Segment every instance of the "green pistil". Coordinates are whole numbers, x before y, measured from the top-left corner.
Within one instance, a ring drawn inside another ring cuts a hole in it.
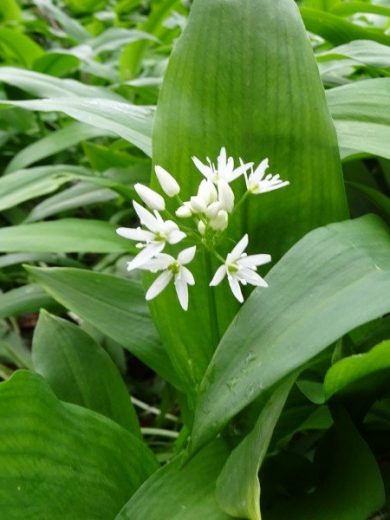
[[[174,262],[167,268],[175,275],[179,274],[180,268],[180,264],[178,262]]]
[[[239,268],[240,267],[236,264],[229,264],[227,268],[227,269],[230,274],[234,274],[238,272]]]

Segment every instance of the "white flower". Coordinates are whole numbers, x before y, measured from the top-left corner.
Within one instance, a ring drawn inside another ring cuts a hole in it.
[[[229,184],[243,174],[254,165],[251,163],[245,164],[241,162],[241,165],[237,168],[234,167],[234,162],[233,158],[227,156],[226,148],[222,147],[217,160],[217,167],[213,164],[209,158],[207,158],[208,164],[204,164],[195,155],[192,159],[197,168],[207,180],[217,185],[219,181],[223,181]]]
[[[174,197],[180,193],[180,187],[178,183],[170,173],[160,166],[156,164],[155,168],[155,172],[160,185],[165,194],[170,197]]]
[[[154,210],[161,211],[165,210],[165,203],[164,199],[161,195],[150,188],[142,184],[138,183],[134,185],[134,189],[142,200],[149,208]]]
[[[176,223],[170,220],[164,221],[161,216],[156,210],[153,214],[134,201],[133,205],[141,223],[146,229],[139,228],[119,228],[116,230],[119,235],[128,239],[138,241],[137,247],[142,250],[132,261],[128,263],[128,269],[129,271],[140,267],[152,258],[162,252],[166,244],[177,244],[186,237],[186,234],[180,230]]]
[[[267,192],[275,190],[289,185],[289,181],[283,181],[280,179],[280,175],[269,174],[265,176],[266,171],[269,166],[269,159],[264,159],[256,169],[255,171],[252,170],[249,176],[245,172],[246,185],[248,191],[254,194],[258,194]]]
[[[151,285],[146,294],[146,300],[151,300],[161,293],[173,279],[176,291],[181,307],[186,311],[188,308],[188,285],[194,285],[195,281],[191,271],[185,266],[193,260],[196,252],[196,245],[181,251],[176,259],[170,255],[164,254],[160,254],[143,265],[142,269],[148,270],[152,272],[163,271]]]
[[[205,213],[209,205],[217,201],[218,197],[218,193],[216,187],[210,182],[206,180],[202,180],[199,186],[198,191],[196,196],[192,196],[189,201],[184,202],[176,211],[176,215],[181,218],[188,218],[194,214]]]
[[[268,287],[267,282],[256,272],[257,266],[271,262],[271,256],[266,254],[251,255],[249,256],[244,252],[248,245],[248,236],[247,233],[227,256],[224,264],[218,268],[209,286],[218,286],[226,276],[233,294],[241,304],[244,300],[241,289],[240,284],[245,285],[249,284],[255,286]]]

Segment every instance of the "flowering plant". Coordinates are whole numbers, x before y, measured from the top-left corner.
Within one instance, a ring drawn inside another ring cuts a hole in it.
[[[240,166],[235,167],[234,161],[223,146],[217,159],[216,166],[208,157],[205,165],[198,157],[193,157],[193,163],[204,178],[200,183],[196,194],[187,201],[180,199],[180,186],[173,176],[161,166],[157,165],[154,170],[163,192],[169,197],[175,197],[179,205],[174,216],[168,211],[163,196],[143,184],[135,184],[135,191],[149,210],[134,201],[133,205],[142,227],[132,228],[118,227],[117,232],[120,236],[137,242],[137,246],[141,251],[127,266],[127,270],[142,269],[154,273],[161,272],[147,292],[146,299],[151,300],[160,294],[173,279],[180,304],[184,310],[188,310],[188,286],[195,284],[194,276],[186,266],[192,261],[198,247],[203,247],[212,253],[222,264],[215,273],[209,285],[213,287],[221,283],[226,276],[232,293],[241,304],[244,300],[240,285],[249,285],[267,287],[267,282],[256,272],[258,267],[270,262],[272,257],[267,254],[248,255],[246,251],[249,241],[247,233],[224,259],[218,251],[218,243],[223,233],[228,229],[229,219],[250,195],[257,195],[288,186],[290,182],[282,180],[278,174],[266,174],[269,164],[268,159],[263,160],[258,167],[254,169],[254,164],[240,161]],[[180,252],[176,258],[163,252],[166,246],[178,244],[187,238],[195,245]],[[232,182],[244,176],[246,191],[236,205]],[[191,219],[192,226],[176,222],[176,220]]]

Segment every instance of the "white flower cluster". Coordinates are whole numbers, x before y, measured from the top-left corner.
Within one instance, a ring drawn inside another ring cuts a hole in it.
[[[282,181],[279,175],[265,174],[270,164],[267,158],[254,170],[254,164],[241,161],[239,166],[235,167],[233,158],[228,156],[225,148],[222,148],[215,166],[208,157],[206,164],[193,156],[193,162],[204,178],[200,183],[197,193],[187,201],[180,200],[180,186],[171,174],[159,165],[155,167],[156,176],[163,191],[168,197],[175,197],[179,204],[175,217],[167,210],[165,200],[161,195],[143,184],[135,184],[135,190],[149,210],[134,201],[133,206],[142,226],[135,228],[118,228],[117,233],[122,237],[136,241],[140,251],[133,260],[128,263],[128,270],[140,269],[159,274],[146,293],[146,299],[151,300],[157,296],[173,281],[180,304],[184,310],[188,310],[188,286],[196,284],[191,272],[186,266],[195,258],[197,245],[182,250],[176,258],[163,252],[167,245],[175,245],[188,237],[214,254],[222,262],[209,285],[216,286],[226,277],[234,295],[241,304],[244,300],[240,285],[250,285],[267,287],[267,282],[256,272],[258,267],[272,260],[268,254],[247,255],[246,251],[249,242],[248,235],[244,236],[224,260],[215,249],[215,236],[226,230],[229,223],[229,217],[244,201],[248,195],[265,193],[288,185],[289,181]],[[230,184],[240,177],[245,177],[246,191],[239,202],[235,205],[235,194]],[[177,224],[176,219],[192,219],[195,226],[189,227]]]

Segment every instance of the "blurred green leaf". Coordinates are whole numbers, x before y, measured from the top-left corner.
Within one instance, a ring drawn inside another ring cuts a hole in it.
[[[107,222],[94,220],[70,218],[59,220],[11,226],[0,229],[0,252],[21,252],[25,251],[34,252],[80,252],[97,253],[124,252],[128,250],[127,243],[115,234],[115,226]]]
[[[42,308],[53,310],[58,309],[58,304],[42,289],[36,284],[28,284],[0,294],[0,319],[32,312],[37,312]]]
[[[42,48],[33,40],[26,35],[16,30],[5,27],[0,27],[0,55],[4,55],[3,48],[6,52],[5,54],[7,58],[7,53],[10,53],[12,57],[16,60],[17,64],[21,64],[27,68],[31,68],[35,60],[45,53]],[[1,81],[1,74],[0,79]]]

